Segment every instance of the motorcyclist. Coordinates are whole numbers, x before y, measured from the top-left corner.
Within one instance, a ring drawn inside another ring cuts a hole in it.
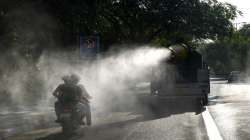
[[[76,93],[78,93],[78,98],[77,96],[78,102],[78,106],[80,103],[80,107],[83,107],[83,110],[85,110],[87,117],[86,116],[87,120],[87,125],[91,125],[91,111],[89,101],[92,97],[90,96],[85,88],[82,84],[78,84],[80,80],[80,77],[78,75],[74,74],[73,73],[70,77],[70,78],[72,81],[72,83],[78,87],[80,91]],[[81,105],[82,103],[83,105]],[[84,105],[84,107],[82,106]]]
[[[79,76],[75,74],[71,74],[73,75],[67,75],[62,77],[62,79],[64,82],[64,83],[59,85],[52,94],[58,99],[55,104],[55,110],[57,117],[57,118],[56,122],[60,122],[59,117],[58,117],[63,108],[63,105],[68,104],[70,104],[74,106],[79,106],[87,112],[88,112],[87,115],[92,115],[90,114],[90,110],[89,99],[91,98],[86,90],[83,85],[78,84],[78,83],[80,80]],[[91,125],[91,120],[89,120],[88,122],[87,120],[87,125]],[[86,118],[91,118],[91,116],[90,116]],[[84,123],[83,121],[82,123]]]

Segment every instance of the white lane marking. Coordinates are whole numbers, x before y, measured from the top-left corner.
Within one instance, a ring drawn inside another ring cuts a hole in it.
[[[206,128],[208,136],[210,140],[223,140],[223,139],[212,117],[208,110],[207,106],[206,109],[202,114],[203,119],[205,123]]]

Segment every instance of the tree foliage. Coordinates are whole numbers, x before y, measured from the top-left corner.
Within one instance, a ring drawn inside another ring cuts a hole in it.
[[[190,1],[182,0],[107,0],[103,1],[97,0],[70,0],[72,1],[64,0],[43,0],[42,3],[45,3],[47,8],[50,12],[58,21],[61,24],[62,34],[69,35],[76,34],[80,32],[87,34],[99,34],[103,40],[103,43],[107,44],[128,42],[137,43],[148,43],[153,41],[161,44],[165,44],[180,40],[189,41],[194,39],[209,38],[213,39],[230,34],[232,31],[232,25],[230,21],[236,17],[237,11],[235,7],[229,4],[220,3],[215,0],[188,0]]]
[[[215,73],[224,74],[234,70],[244,71],[248,70],[249,67],[248,62],[249,60],[248,53],[250,49],[250,25],[246,23],[241,29],[237,30],[235,30],[231,36],[225,37],[210,44],[203,48],[202,47],[202,52],[204,55],[206,60],[210,66],[211,68]]]
[[[83,33],[86,35],[100,34],[101,40],[103,47],[108,47],[113,44],[128,43],[156,43],[162,45],[167,45],[174,42],[188,42],[197,39],[207,39],[205,38],[216,39],[231,34],[232,30],[232,24],[230,21],[236,17],[238,13],[237,9],[233,5],[219,2],[215,0],[133,0],[53,0],[39,0],[35,1],[29,0],[10,0],[12,1],[2,0],[0,8],[0,13],[5,13],[4,16],[0,14],[1,31],[8,22],[3,25],[2,21],[8,19],[8,15],[18,8],[28,4],[33,8],[31,10],[47,13],[56,25],[56,27],[50,30],[56,36],[52,36],[57,40],[63,42],[64,45],[74,44],[79,33]],[[15,32],[15,27],[13,27],[8,30]],[[21,19],[21,22],[26,23],[26,20]],[[35,21],[33,25],[37,24],[41,25]],[[16,36],[23,36],[20,33]],[[28,20],[32,21],[32,17]]]

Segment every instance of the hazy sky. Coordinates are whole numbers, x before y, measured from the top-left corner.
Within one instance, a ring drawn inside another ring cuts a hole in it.
[[[218,0],[218,1],[231,3],[232,4],[236,6],[237,6],[238,9],[243,12],[243,16],[240,16],[234,21],[235,23],[246,22],[250,23],[250,0]]]

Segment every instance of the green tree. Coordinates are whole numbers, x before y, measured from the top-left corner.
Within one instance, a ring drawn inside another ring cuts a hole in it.
[[[65,0],[44,0],[41,2],[46,3],[47,8],[53,16],[57,19],[61,26],[60,31],[68,38],[72,37],[75,38],[75,34],[82,32],[86,34],[92,34],[96,33],[101,34],[102,42],[108,46],[114,43],[147,43],[154,42],[165,45],[174,42],[183,40],[184,41],[190,41],[194,39],[209,38],[215,39],[222,37],[231,33],[233,25],[230,21],[236,17],[238,12],[235,7],[230,4],[226,4],[218,2],[215,0],[206,0],[202,1],[198,0],[191,0],[187,1],[183,0],[109,0],[102,1],[96,0],[87,0],[83,1],[79,0],[73,0],[69,1]]]
[[[228,36],[217,40],[213,43],[209,44],[205,47],[202,48],[202,53],[203,53],[206,60],[213,70],[217,73],[228,73],[231,71],[235,70],[246,71],[249,66],[247,63],[249,59],[248,57],[248,53],[250,49],[250,25],[248,23],[238,30],[235,30],[232,34],[231,36]]]
[[[145,0],[39,0],[35,1],[29,0],[2,0],[0,3],[0,12],[7,16],[6,17],[0,16],[0,24],[5,24],[0,27],[0,31],[4,29],[11,22],[18,22],[19,25],[23,25],[29,27],[37,26],[43,28],[46,23],[41,24],[33,20],[32,15],[30,19],[22,18],[28,15],[20,15],[16,18],[18,21],[12,19],[10,20],[8,16],[17,9],[21,10],[32,9],[28,12],[32,13],[35,12],[49,15],[55,24],[55,28],[49,28],[48,26],[50,32],[39,31],[35,31],[37,34],[35,38],[45,38],[39,43],[48,42],[49,38],[53,38],[57,42],[64,42],[57,46],[70,46],[77,43],[76,39],[80,32],[88,35],[99,34],[101,37],[101,41],[104,47],[108,48],[111,44],[132,43],[155,43],[161,45],[167,45],[174,42],[189,42],[196,39],[217,39],[232,33],[233,26],[231,22],[237,15],[239,13],[233,5],[226,3],[222,3],[215,0]],[[25,36],[17,31],[15,26],[8,28],[8,32],[11,32],[9,38],[14,39]],[[19,39],[25,44],[24,39]],[[18,40],[16,41],[8,41],[11,42],[16,42],[19,44]],[[26,22],[30,22],[29,26]],[[54,34],[51,36],[51,31]]]

